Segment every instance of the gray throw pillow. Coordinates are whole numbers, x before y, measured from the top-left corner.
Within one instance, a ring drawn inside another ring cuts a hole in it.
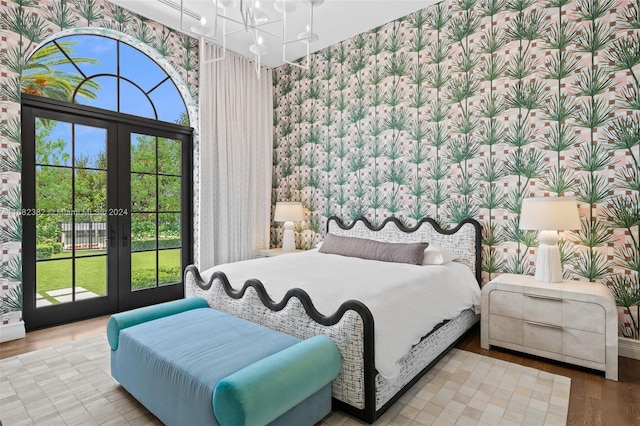
[[[328,233],[319,249],[320,253],[334,254],[365,259],[388,262],[405,263],[418,265],[422,265],[424,257],[424,251],[427,247],[429,243],[424,242],[418,243],[392,243],[352,237],[344,237]]]

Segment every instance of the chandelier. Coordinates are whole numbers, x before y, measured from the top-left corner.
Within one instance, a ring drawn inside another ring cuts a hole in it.
[[[159,0],[163,3],[179,7],[180,15],[180,30],[204,40],[209,41],[222,47],[222,55],[207,61],[212,62],[224,60],[227,47],[227,39],[239,34],[249,34],[251,42],[248,47],[249,52],[253,54],[258,78],[263,56],[276,46],[282,50],[282,62],[304,69],[308,69],[310,51],[309,44],[318,40],[318,35],[313,32],[314,22],[314,9],[322,4],[325,0],[180,0],[179,6],[170,0]],[[306,49],[304,65],[294,62],[287,56],[287,48],[295,43],[303,45]],[[293,20],[291,16],[299,8],[295,25],[290,24]],[[300,18],[307,8],[305,23]],[[199,8],[194,11],[188,7]]]

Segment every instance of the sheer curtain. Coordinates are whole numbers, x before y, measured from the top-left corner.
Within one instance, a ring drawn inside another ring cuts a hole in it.
[[[271,201],[272,134],[273,130],[272,93],[272,75],[270,70],[262,69],[260,79],[256,76],[255,65],[242,57],[227,51],[225,60],[206,63],[212,58],[219,57],[222,53],[221,48],[203,43],[200,59],[200,157],[199,162],[200,170],[198,219],[199,229],[195,229],[195,236],[198,240],[197,265],[202,270],[219,264],[252,258],[256,249],[269,248],[269,236]]]

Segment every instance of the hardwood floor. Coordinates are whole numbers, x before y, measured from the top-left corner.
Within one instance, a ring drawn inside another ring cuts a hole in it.
[[[79,340],[96,335],[106,333],[106,326],[109,315],[59,326],[28,332],[25,338],[6,342],[0,344],[0,359],[11,357],[16,355],[58,345],[69,342]]]
[[[616,425],[625,426],[640,425],[640,361],[619,357],[619,381],[615,382],[605,379],[602,373],[591,371],[499,349],[484,350],[480,348],[479,326],[468,333],[462,341],[458,344],[457,348],[565,376],[570,377],[572,381],[568,418],[568,425]],[[27,333],[26,338],[0,344],[0,359],[100,334],[105,332],[108,316],[106,316],[75,323]]]

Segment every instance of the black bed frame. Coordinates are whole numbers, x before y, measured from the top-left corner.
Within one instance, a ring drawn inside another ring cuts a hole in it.
[[[262,283],[256,279],[247,280],[241,289],[236,291],[231,286],[225,274],[218,271],[214,272],[206,284],[202,278],[198,270],[193,264],[185,268],[185,277],[188,270],[193,274],[195,283],[203,290],[210,289],[214,280],[219,278],[227,295],[235,299],[241,299],[249,287],[253,287],[264,305],[272,311],[281,311],[292,297],[297,298],[302,304],[309,317],[321,325],[328,326],[334,325],[340,321],[344,313],[349,310],[356,311],[361,317],[363,322],[364,374],[364,409],[359,409],[333,398],[333,408],[341,410],[369,423],[373,423],[377,419],[446,354],[458,343],[459,339],[453,343],[378,410],[376,410],[376,392],[375,385],[376,371],[374,361],[374,320],[370,311],[362,302],[355,300],[350,300],[343,303],[335,313],[330,316],[326,316],[317,311],[308,293],[299,288],[290,289],[280,302],[273,301],[268,295]],[[405,227],[397,217],[389,217],[378,227],[373,226],[366,218],[360,217],[349,225],[345,225],[338,217],[332,216],[327,219],[327,232],[331,221],[335,221],[341,229],[348,230],[354,227],[358,221],[363,222],[371,231],[379,231],[392,221],[399,230],[408,233],[414,232],[426,222],[430,223],[437,232],[450,235],[455,233],[464,225],[470,222],[474,227],[476,232],[475,249],[476,253],[475,276],[480,286],[482,280],[481,263],[481,225],[475,219],[465,219],[454,228],[447,230],[440,227],[436,221],[430,218],[425,218],[419,221],[415,227]],[[448,321],[444,321],[433,329],[425,338],[435,331]]]

